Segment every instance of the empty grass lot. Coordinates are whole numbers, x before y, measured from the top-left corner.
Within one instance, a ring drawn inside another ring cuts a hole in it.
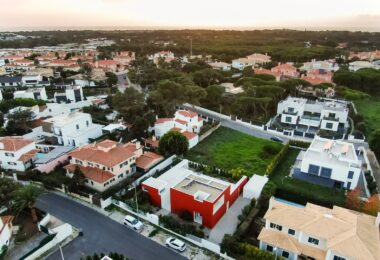
[[[271,181],[276,184],[277,188],[275,196],[304,205],[309,202],[323,206],[331,207],[334,205],[340,206],[344,206],[345,202],[345,195],[343,190],[338,190],[326,187],[291,178],[292,177],[285,177],[288,176],[293,165],[300,150],[292,148],[289,148],[287,154],[282,161],[271,175]]]
[[[354,102],[358,111],[358,113],[362,115],[364,118],[365,123],[367,128],[367,133],[370,133],[378,128],[380,128],[380,97],[376,97],[374,98],[368,99],[358,100]]]
[[[187,157],[189,160],[228,170],[238,168],[242,168],[249,171],[249,175],[256,174],[263,175],[269,162],[270,162],[276,154],[267,154],[263,151],[265,146],[272,146],[277,152],[281,149],[282,144],[258,138],[224,127],[221,127],[210,136],[188,152]]]

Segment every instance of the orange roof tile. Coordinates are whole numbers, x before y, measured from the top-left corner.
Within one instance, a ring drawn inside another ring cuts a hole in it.
[[[181,133],[188,139],[189,140],[190,140],[197,136],[197,134],[192,132],[186,131]]]
[[[19,136],[7,136],[5,137],[0,137],[0,143],[2,143],[4,147],[4,148],[0,150],[11,151],[17,151],[30,144],[34,142],[33,141],[28,139],[24,139],[23,137]]]
[[[115,176],[111,172],[105,171],[101,169],[93,167],[86,167],[78,165],[73,164],[69,164],[69,165],[64,166],[64,168],[73,173],[75,171],[76,167],[80,167],[79,168],[86,178],[94,181],[98,183],[103,183],[112,178]]]
[[[149,169],[164,159],[165,158],[155,153],[149,152],[145,152],[145,153],[138,158],[137,158],[136,162],[136,166],[142,169],[147,170]]]
[[[136,146],[133,144],[120,144],[116,142],[110,140],[106,140],[96,144],[91,144],[83,146],[69,153],[69,156],[81,160],[88,161],[111,167],[121,163],[134,156],[134,152],[136,151]]]
[[[178,113],[186,117],[192,118],[198,116],[198,114],[192,111],[180,110],[179,109]]]
[[[25,162],[35,157],[35,155],[40,151],[36,149],[34,149],[30,151],[23,154],[23,156],[22,154],[18,160],[24,162]]]
[[[176,122],[180,124],[185,125],[188,123],[186,121],[178,119],[175,119],[175,123]]]
[[[161,124],[167,122],[173,121],[173,118],[158,118],[155,123],[156,124]]]

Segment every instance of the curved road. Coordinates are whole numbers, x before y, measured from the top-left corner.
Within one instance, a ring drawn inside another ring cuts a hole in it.
[[[48,193],[41,196],[37,203],[36,207],[74,226],[83,230],[84,235],[78,237],[63,248],[63,252],[65,259],[75,260],[79,260],[81,256],[92,255],[96,252],[101,253],[118,252],[134,260],[139,259],[149,260],[150,259],[163,259],[167,260],[176,259],[184,259],[181,255],[129,229],[96,211],[72,200],[52,193]],[[47,259],[56,260],[62,259],[58,249],[54,254],[50,255]]]

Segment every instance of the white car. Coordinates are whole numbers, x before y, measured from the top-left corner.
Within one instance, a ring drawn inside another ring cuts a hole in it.
[[[139,232],[143,229],[143,223],[134,217],[130,215],[126,215],[124,219],[123,224],[132,229]]]
[[[185,251],[186,247],[186,244],[182,241],[178,239],[173,237],[169,237],[166,241],[165,243],[166,245],[167,246],[180,252],[181,252]]]

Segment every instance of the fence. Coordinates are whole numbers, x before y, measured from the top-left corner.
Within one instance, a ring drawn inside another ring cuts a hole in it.
[[[221,125],[220,121],[218,124],[207,131],[199,137],[199,142],[203,141],[205,139],[218,129]]]
[[[159,224],[159,219],[158,215],[141,212],[138,213],[135,211],[125,203],[117,200],[112,200],[113,205],[114,205],[132,214],[137,216],[142,219],[160,228],[169,233],[189,242],[190,243],[202,248],[206,249],[226,259],[233,259],[222,253],[221,252],[220,246],[202,238],[190,238],[193,236],[184,236],[174,232],[171,230],[166,228]]]

